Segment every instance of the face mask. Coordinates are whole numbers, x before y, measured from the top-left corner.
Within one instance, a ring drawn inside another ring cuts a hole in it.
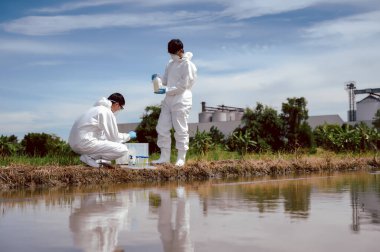
[[[174,54],[170,54],[170,55],[173,61],[174,60],[179,60],[180,58],[178,55]]]
[[[117,116],[119,114],[120,110],[113,112],[114,116]]]

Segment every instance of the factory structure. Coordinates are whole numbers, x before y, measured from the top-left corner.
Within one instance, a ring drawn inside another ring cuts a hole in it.
[[[206,102],[201,102],[202,107],[202,111],[198,115],[199,120],[198,123],[188,123],[190,136],[194,136],[197,130],[202,131],[209,131],[212,126],[216,127],[220,131],[226,136],[232,133],[237,127],[241,126],[242,122],[242,118],[244,114],[244,109],[242,108],[223,105],[217,105],[216,107],[212,107],[206,106]],[[319,125],[328,124],[335,124],[342,125],[344,122],[339,115],[335,114],[336,115],[329,115],[309,116],[308,123],[311,127],[313,129]]]
[[[360,122],[365,122],[367,125],[372,126],[372,122],[374,119],[376,113],[380,108],[380,88],[356,89],[356,83],[352,81],[346,84],[346,90],[348,91],[349,103],[349,109],[347,113],[347,119],[348,123],[353,124]],[[366,97],[356,103],[356,95],[366,95]]]
[[[190,137],[194,136],[197,130],[202,131],[208,131],[214,126],[226,136],[230,134],[242,124],[242,118],[244,114],[244,108],[222,105],[218,105],[214,107],[206,106],[206,102],[202,101],[201,104],[201,111],[198,115],[198,122],[194,123],[188,123]],[[357,90],[355,82],[349,82],[345,85],[348,92],[349,100],[349,109],[347,115],[347,123],[354,125],[361,122],[365,123],[371,127],[376,113],[380,108],[380,88],[373,88]],[[336,124],[341,125],[346,122],[337,114],[327,115],[309,116],[307,121],[312,129],[320,125],[327,124]],[[118,124],[120,132],[128,132],[131,130],[135,130],[139,123]],[[363,94],[368,95],[360,101],[356,102],[356,95],[361,95]]]
[[[236,121],[241,121],[242,118],[244,114],[244,110],[243,108],[233,107],[223,105],[219,105],[216,107],[208,107],[206,106],[206,102],[201,102],[202,108],[201,114],[200,112],[199,115],[199,123],[217,122]]]

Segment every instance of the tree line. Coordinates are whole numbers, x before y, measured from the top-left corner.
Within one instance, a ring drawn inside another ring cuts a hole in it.
[[[293,152],[297,150],[303,150],[311,153],[315,151],[317,147],[336,152],[362,152],[380,149],[380,109],[376,113],[372,128],[363,123],[352,126],[347,124],[339,125],[326,124],[318,126],[313,130],[307,122],[308,117],[307,100],[303,97],[288,98],[282,105],[281,112],[260,103],[253,108],[245,108],[241,126],[235,129],[230,135],[226,136],[217,128],[213,126],[209,131],[197,131],[190,141],[190,151],[197,155],[205,155],[209,150],[220,148],[242,154],[262,152]],[[54,135],[43,133],[28,133],[20,142],[15,135],[0,137],[0,156],[20,155],[36,156],[61,155],[75,155],[65,141]],[[158,152],[156,127],[160,112],[160,106],[147,106],[141,118],[141,122],[136,129],[137,137],[133,142],[149,143],[149,149],[150,153]],[[174,132],[172,131],[173,145],[174,149]]]

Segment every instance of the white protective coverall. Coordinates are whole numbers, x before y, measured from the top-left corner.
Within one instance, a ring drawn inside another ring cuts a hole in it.
[[[173,210],[174,204],[173,199],[170,194],[170,191],[160,192],[161,199],[161,203],[158,212],[158,229],[164,250],[164,252],[194,252],[194,246],[190,236],[190,203],[186,196],[185,190],[182,186],[176,189],[177,195],[176,214],[174,224],[172,221]]]
[[[119,133],[117,126],[116,119],[111,109],[112,103],[107,98],[103,97],[91,108],[76,120],[71,130],[69,138],[69,146],[77,153],[83,155],[88,155],[94,159],[114,160],[127,154],[128,150],[125,144],[121,143],[131,140],[129,134],[125,133]]]
[[[80,207],[74,207],[69,218],[69,227],[73,234],[74,244],[84,252],[114,252],[117,248],[119,234],[125,226],[129,208],[129,199],[122,195],[120,195],[125,197],[119,197],[119,194],[90,194],[80,198]]]
[[[190,110],[192,106],[192,94],[191,89],[197,77],[197,68],[191,61],[193,54],[190,52],[185,52],[182,58],[177,58],[171,59],[166,67],[164,76],[162,78],[163,85],[167,86],[166,91],[166,95],[161,105],[161,111],[156,129],[158,136],[157,146],[161,148],[170,149],[171,147],[171,141],[170,130],[173,126],[175,130],[176,148],[181,151],[187,151],[189,148],[189,142],[188,125],[187,123]]]

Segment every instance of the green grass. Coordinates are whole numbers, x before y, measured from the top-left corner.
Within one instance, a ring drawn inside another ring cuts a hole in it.
[[[270,152],[260,153],[249,153],[245,155],[242,155],[236,152],[227,151],[222,148],[217,148],[209,151],[204,155],[199,155],[190,150],[187,156],[187,161],[208,161],[231,160],[270,160],[283,159],[288,160],[306,156],[317,157],[345,158],[346,157],[377,157],[380,155],[375,152],[363,152],[365,153],[354,152],[336,153],[318,148],[316,150],[313,154],[300,151],[292,153],[286,152],[278,152],[274,153]],[[12,156],[0,156],[0,167],[16,165],[46,166],[44,165],[62,166],[77,165],[84,164],[79,160],[79,156],[73,155],[60,155],[41,157],[32,157],[24,155],[16,155]],[[177,151],[172,149],[171,162],[175,163],[177,155]],[[159,158],[159,153],[154,153],[150,155],[150,161],[154,160]]]
[[[76,165],[81,164],[81,161],[79,160],[79,156],[57,156],[59,155],[54,156],[36,157],[32,157],[24,155],[18,155],[16,156],[10,156],[0,157],[0,167],[2,166],[17,165],[30,165],[35,166],[52,165],[61,166]]]

